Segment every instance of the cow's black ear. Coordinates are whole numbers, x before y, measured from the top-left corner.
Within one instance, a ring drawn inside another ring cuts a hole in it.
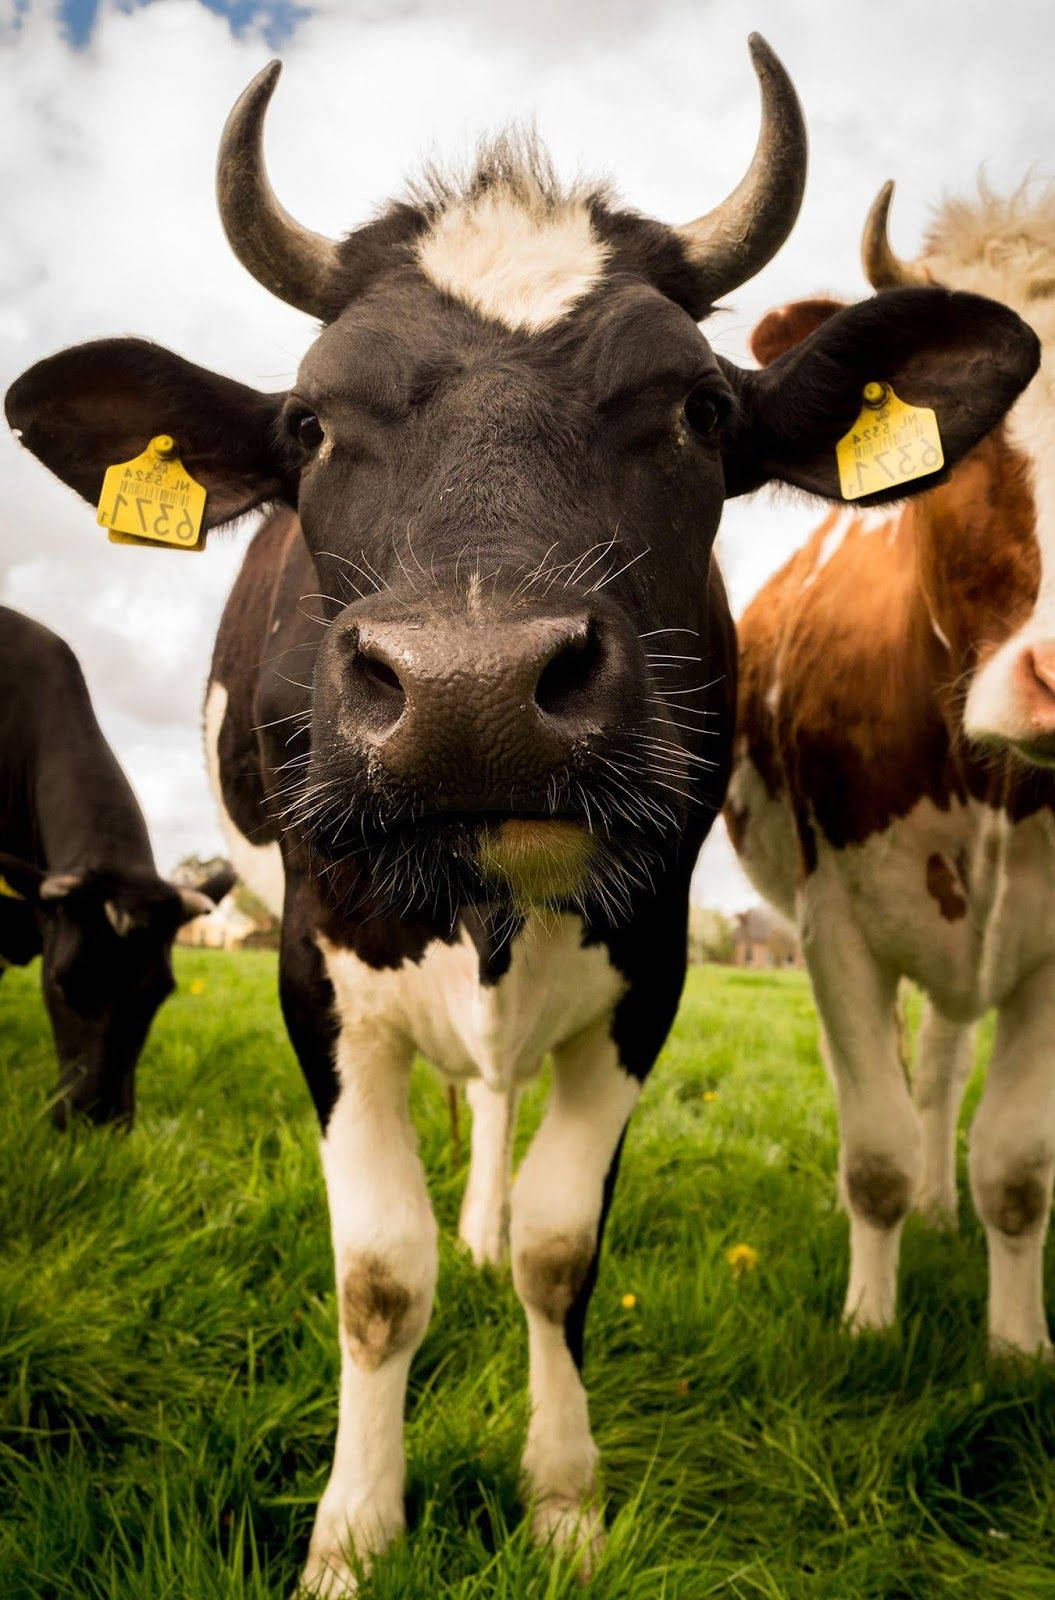
[[[719,358],[741,404],[724,453],[727,493],[735,496],[777,479],[829,499],[841,499],[834,447],[860,414],[864,384],[884,381],[903,402],[935,410],[945,458],[944,470],[871,497],[870,502],[913,495],[941,480],[998,423],[1037,370],[1041,347],[1032,329],[1007,307],[979,296],[928,287],[894,289],[828,316],[814,332],[759,372],[746,372]]]
[[[34,904],[39,902],[40,889],[46,875],[42,869],[27,861],[4,852],[0,852],[0,898],[5,895]]]
[[[226,863],[202,881],[196,885],[197,890],[218,905],[235,886],[238,880],[237,874],[230,863]]]
[[[73,347],[33,365],[10,386],[5,399],[6,418],[21,440],[54,474],[92,503],[98,500],[106,468],[138,456],[154,436],[166,434],[174,439],[182,463],[207,492],[205,527],[229,521],[264,501],[287,497],[292,492],[276,441],[276,424],[285,395],[263,393],[193,364],[162,347],[137,339],[110,339]]]

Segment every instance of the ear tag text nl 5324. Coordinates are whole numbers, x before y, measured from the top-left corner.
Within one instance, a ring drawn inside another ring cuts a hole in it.
[[[864,386],[862,409],[851,430],[837,442],[836,451],[841,493],[844,499],[853,500],[889,490],[899,485],[937,472],[944,463],[944,455],[935,413],[932,409],[908,405],[895,395],[889,385],[875,382]]]
[[[97,521],[108,528],[111,543],[159,545],[188,550],[202,550],[206,541],[201,531],[207,490],[190,476],[178,457],[173,439],[165,434],[153,437],[143,453],[132,460],[110,466],[106,471],[97,511]]]

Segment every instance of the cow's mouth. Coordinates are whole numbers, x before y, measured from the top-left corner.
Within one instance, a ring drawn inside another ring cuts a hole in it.
[[[588,883],[596,849],[595,837],[580,823],[567,820],[516,817],[485,825],[480,833],[477,861],[485,880],[503,890],[515,902],[523,905],[552,904],[562,902],[581,894]]]

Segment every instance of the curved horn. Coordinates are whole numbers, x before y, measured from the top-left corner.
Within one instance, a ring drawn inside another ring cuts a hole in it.
[[[753,32],[748,41],[753,66],[759,81],[762,101],[762,125],[752,161],[743,179],[722,204],[677,231],[700,275],[708,298],[713,302],[754,276],[775,254],[789,234],[799,212],[805,185],[808,147],[804,118],[793,84],[782,64],[761,36]]]
[[[233,106],[221,135],[217,164],[217,198],[222,225],[233,252],[253,276],[280,299],[312,315],[327,320],[340,309],[334,298],[333,280],[341,264],[336,242],[302,227],[282,207],[269,183],[263,153],[263,126],[267,108],[281,70],[281,62],[275,59],[254,78]]]
[[[888,181],[881,188],[868,214],[862,236],[861,257],[864,273],[871,286],[877,290],[900,286],[928,284],[932,280],[923,268],[913,263],[901,260],[892,249],[888,235],[888,216],[894,190],[894,181]]]

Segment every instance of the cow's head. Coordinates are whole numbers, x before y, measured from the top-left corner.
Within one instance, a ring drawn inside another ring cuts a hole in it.
[[[1034,369],[1034,339],[1011,313],[980,298],[918,288],[840,312],[799,349],[763,373],[741,370],[713,351],[697,322],[771,258],[794,223],[804,186],[807,138],[794,89],[778,61],[757,36],[750,43],[764,103],[762,133],[747,175],[723,204],[690,224],[672,228],[623,209],[599,188],[561,188],[534,146],[499,140],[464,185],[433,178],[340,243],[309,232],[282,210],[264,172],[261,129],[279,65],[265,69],[238,101],[224,130],[217,173],[221,214],[233,250],[261,283],[323,322],[289,393],[259,394],[140,341],[107,341],[65,352],[30,369],[8,393],[7,415],[29,449],[89,500],[97,496],[106,465],[131,457],[161,431],[175,437],[184,463],[207,488],[210,526],[277,499],[297,508],[330,623],[315,658],[307,771],[295,819],[324,854],[364,850],[400,899],[492,893],[555,901],[647,878],[659,853],[684,835],[691,806],[710,813],[722,797],[708,765],[731,731],[713,711],[728,704],[727,651],[707,630],[711,550],[724,500],[774,479],[838,499],[835,444],[858,414],[863,384],[878,379],[939,412],[950,464],[998,420]]]
[[[177,886],[149,872],[117,867],[79,872],[50,873],[12,856],[0,854],[0,875],[37,920],[42,946],[43,992],[53,1031],[61,1071],[53,1114],[62,1127],[73,1110],[100,1122],[133,1120],[135,1067],[156,1011],[173,987],[171,948],[180,925],[209,911],[233,887],[234,875],[228,868],[215,873],[198,888]]]
[[[947,201],[935,215],[920,255],[912,261],[899,258],[890,241],[887,227],[894,184],[885,184],[867,217],[862,242],[862,263],[870,284],[883,291],[935,285],[986,295],[1014,309],[1040,336],[1041,368],[1009,415],[1003,439],[988,447],[990,458],[966,464],[953,486],[925,506],[916,531],[924,585],[953,658],[949,665],[959,687],[966,736],[987,746],[1009,748],[1034,765],[1055,766],[1055,396],[1051,353],[1055,348],[1055,188],[1039,193],[1028,182],[1004,199],[981,188],[977,199]],[[759,361],[770,362],[840,310],[839,301],[812,298],[768,313],[752,334],[752,348]]]

